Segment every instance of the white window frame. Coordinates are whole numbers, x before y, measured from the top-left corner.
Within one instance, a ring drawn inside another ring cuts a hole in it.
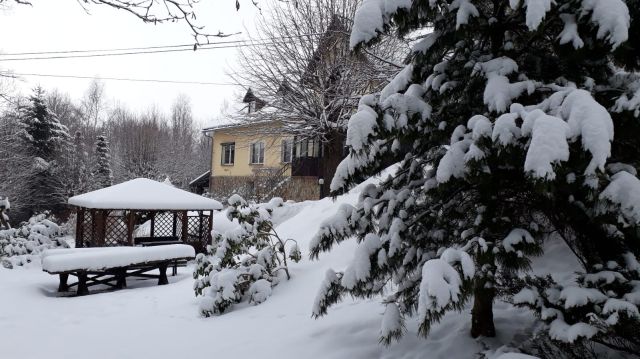
[[[264,141],[257,141],[250,144],[249,157],[249,164],[254,165],[260,165],[264,164],[265,150],[265,145]],[[258,161],[261,161],[259,162],[254,162],[253,154],[254,152],[254,146],[255,146],[260,144],[262,152],[262,156],[258,155]]]
[[[233,166],[235,163],[235,142],[229,142],[225,143],[221,143],[221,165],[224,166]],[[232,149],[230,161],[231,162],[225,162],[226,153],[226,149],[230,147]]]
[[[294,143],[293,139],[283,139],[281,142],[281,163],[285,164],[290,163],[292,162],[293,156],[293,149]],[[288,150],[288,160],[286,160],[285,155],[286,154],[285,150],[285,143],[287,143],[289,147]]]

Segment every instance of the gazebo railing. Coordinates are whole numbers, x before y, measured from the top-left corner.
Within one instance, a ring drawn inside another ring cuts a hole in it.
[[[79,208],[77,212],[76,235],[76,247],[133,246],[137,237],[174,237],[179,240],[194,247],[198,253],[204,252],[207,245],[211,243],[212,211],[159,211],[137,210],[116,210]]]

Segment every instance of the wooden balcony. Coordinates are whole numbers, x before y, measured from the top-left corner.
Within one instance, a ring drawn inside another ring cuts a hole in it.
[[[321,176],[320,165],[321,158],[315,157],[297,157],[293,159],[291,166],[291,176],[310,176],[319,177]]]

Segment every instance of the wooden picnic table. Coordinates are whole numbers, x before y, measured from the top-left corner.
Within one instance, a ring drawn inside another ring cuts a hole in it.
[[[172,244],[171,245],[144,247],[128,247],[56,249],[47,251],[43,254],[42,263],[43,271],[53,275],[59,275],[59,283],[58,292],[67,292],[75,286],[77,295],[84,295],[89,294],[89,287],[97,285],[105,285],[115,289],[121,289],[126,287],[126,277],[133,277],[158,279],[158,285],[168,284],[167,268],[179,261],[189,260],[195,258],[195,251],[192,246],[181,244]],[[77,281],[73,283],[68,283],[69,276],[77,277]],[[154,270],[159,270],[158,274],[148,273]]]

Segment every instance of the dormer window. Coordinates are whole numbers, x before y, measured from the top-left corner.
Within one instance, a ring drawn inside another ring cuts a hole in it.
[[[254,113],[256,110],[256,101],[251,101],[250,103],[249,101],[248,112],[249,114]]]

